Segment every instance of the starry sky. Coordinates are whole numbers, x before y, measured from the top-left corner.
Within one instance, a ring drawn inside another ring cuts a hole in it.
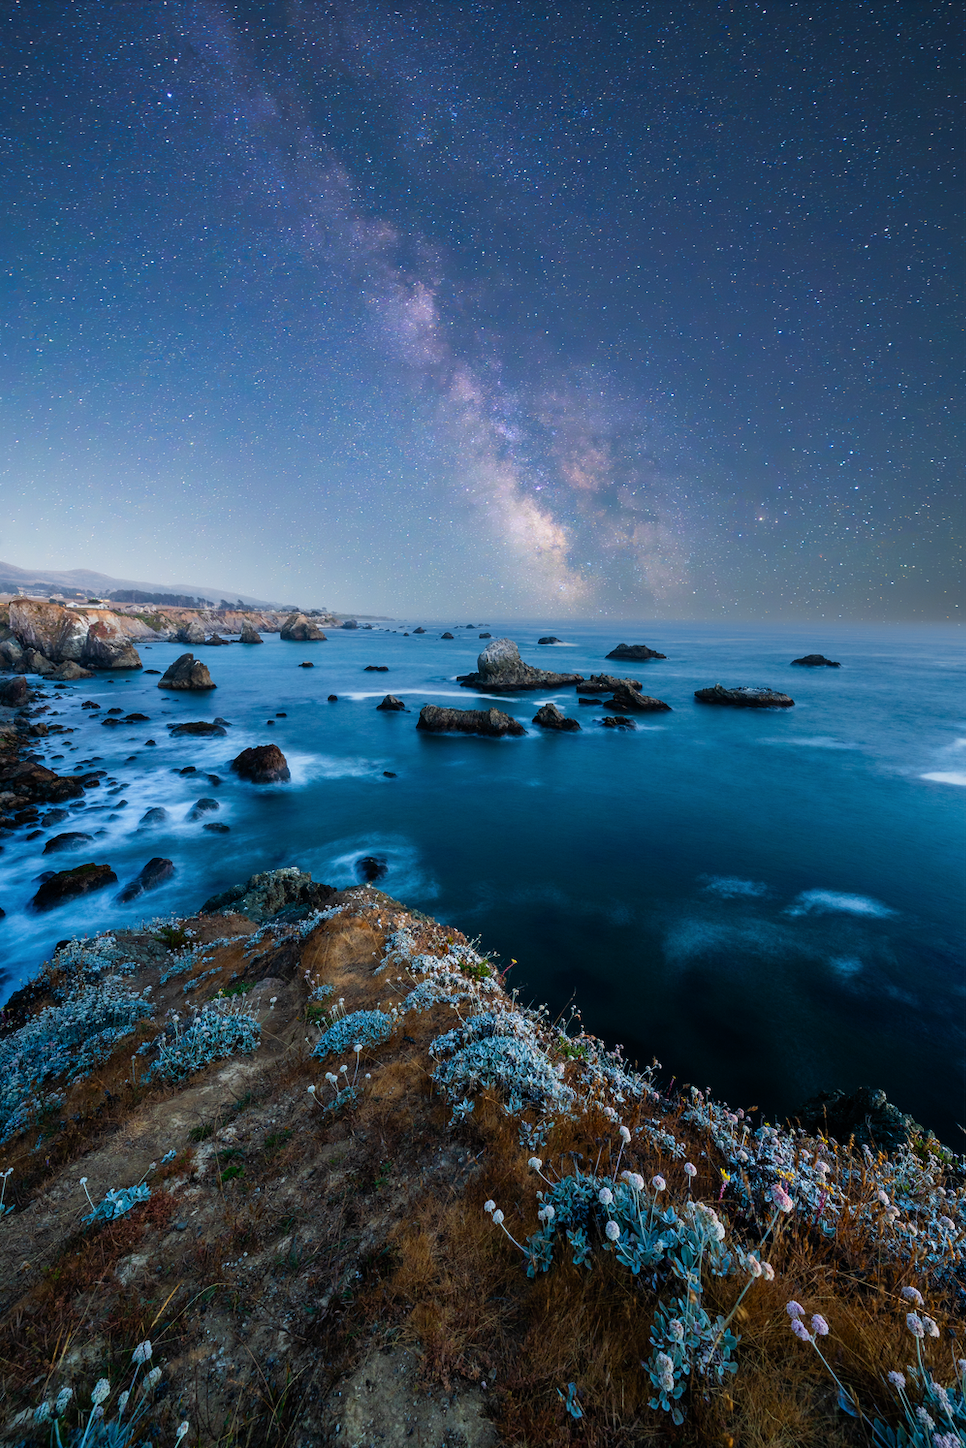
[[[283,601],[393,614],[647,618],[831,618],[933,620],[959,617],[961,526],[961,17],[954,3],[878,0],[825,3],[571,3],[319,0],[7,0],[0,23],[0,284],[0,556],[22,567],[85,568],[156,582],[187,580]]]

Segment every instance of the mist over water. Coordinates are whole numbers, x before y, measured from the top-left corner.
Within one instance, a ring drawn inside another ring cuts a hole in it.
[[[734,1104],[787,1112],[819,1088],[875,1085],[958,1148],[963,1109],[964,1012],[962,839],[966,756],[960,637],[953,629],[772,626],[501,624],[490,619],[469,630],[445,622],[422,637],[382,631],[334,631],[327,642],[197,649],[219,687],[209,696],[160,693],[153,675],[101,676],[48,694],[54,713],[43,717],[77,732],[36,741],[46,763],[67,774],[82,760],[109,772],[104,784],[37,840],[6,837],[0,881],[0,994],[4,999],[64,938],[197,909],[207,896],[262,870],[295,864],[337,887],[358,882],[360,859],[380,861],[380,889],[475,936],[500,954],[523,998],[562,1009],[573,997],[587,1025],[643,1062],[657,1054],[667,1075],[705,1085]],[[487,699],[528,725],[527,738],[498,740],[417,734],[415,724],[422,702],[481,703],[454,678],[474,668],[481,628],[516,639],[525,659],[544,668],[629,675],[672,706],[671,714],[640,717],[636,731],[603,730],[600,707],[578,707],[574,689]],[[95,860],[113,865],[122,887],[156,854],[176,863],[172,882],[126,906],[110,890],[42,916],[25,909],[41,872]],[[697,705],[692,691],[715,683],[766,685],[792,694],[797,707],[781,711],[730,710]],[[286,753],[293,779],[283,786],[253,787],[229,774],[227,762],[245,746],[271,741]],[[529,720],[548,698],[581,721],[578,734],[542,733]],[[232,722],[225,739],[170,738],[165,725],[220,716]],[[604,659],[620,641],[649,643],[669,658],[630,665]],[[79,853],[43,856],[45,840],[69,829],[96,837]],[[101,722],[113,705],[150,715],[150,722],[108,729]],[[790,659],[818,650],[843,662],[840,670],[795,668]],[[163,671],[184,646],[146,647],[144,665]],[[380,713],[375,706],[387,691],[402,697],[412,713]],[[192,823],[186,818],[199,797],[217,798],[220,810]],[[165,808],[167,821],[139,830],[146,809]],[[230,825],[226,835],[203,830],[204,820]],[[386,675],[362,672],[369,663],[389,665]],[[550,632],[567,646],[536,646]]]

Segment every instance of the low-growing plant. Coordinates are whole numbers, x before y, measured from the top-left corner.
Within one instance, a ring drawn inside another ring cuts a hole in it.
[[[55,1398],[41,1403],[31,1415],[24,1415],[35,1429],[46,1432],[49,1424],[49,1442],[52,1448],[136,1448],[146,1427],[144,1419],[162,1375],[160,1367],[152,1368],[138,1385],[139,1372],[152,1356],[152,1343],[144,1340],[132,1353],[134,1372],[129,1385],[116,1399],[113,1418],[108,1418],[106,1407],[113,1391],[108,1378],[99,1379],[92,1390],[90,1408],[80,1412],[73,1428],[68,1427],[68,1419],[74,1399],[73,1389],[69,1386],[62,1389]],[[173,1448],[177,1448],[189,1430],[189,1423],[181,1422],[173,1439]]]
[[[215,1000],[196,1010],[189,1024],[182,1030],[179,1015],[173,1014],[171,1035],[158,1038],[158,1056],[144,1077],[145,1083],[154,1079],[176,1082],[217,1060],[233,1055],[237,1051],[250,1054],[258,1047],[261,1033],[260,1025],[253,1017],[221,1001]]]

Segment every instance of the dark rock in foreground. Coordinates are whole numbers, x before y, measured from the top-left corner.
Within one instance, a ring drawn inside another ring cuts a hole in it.
[[[388,693],[377,707],[377,710],[388,711],[397,711],[408,712],[407,708],[403,701],[397,697]]]
[[[532,722],[543,728],[568,732],[580,730],[581,726],[576,719],[563,715],[554,703],[547,703],[539,709],[533,717]]]
[[[612,697],[604,702],[604,707],[623,713],[638,712],[670,712],[670,706],[660,699],[642,694],[639,688],[633,688],[629,682],[620,682]]]
[[[303,642],[312,641],[326,641],[326,635],[309,619],[304,614],[292,613],[280,630],[280,636],[282,640]]]
[[[448,639],[452,640],[456,636],[451,632],[447,631],[443,633],[439,636],[443,639]]]
[[[841,666],[840,662],[832,661],[820,654],[810,654],[794,660],[791,664],[810,667],[822,667],[820,666],[839,668]]]
[[[744,686],[728,689],[717,683],[714,687],[695,691],[694,697],[699,701],[708,704],[752,708],[780,707],[784,708],[793,706],[795,701],[786,694],[766,688]]]
[[[605,656],[609,659],[614,659],[640,661],[651,659],[666,659],[667,656],[650,648],[646,644],[627,645],[622,643]]]
[[[494,708],[487,710],[463,710],[427,705],[421,709],[416,729],[429,732],[460,732],[491,737],[501,737],[505,735],[521,736],[526,734],[524,727],[505,713]]]
[[[24,760],[11,768],[4,770],[2,776],[2,790],[26,797],[30,802],[58,804],[82,796],[85,786],[84,781],[90,776],[76,777],[58,776],[54,772],[31,760]]]
[[[167,820],[167,811],[161,807],[152,807],[147,810],[139,822],[139,828],[144,828],[149,826],[161,824]]]
[[[478,656],[477,672],[459,677],[462,687],[473,688],[486,692],[512,692],[523,690],[556,688],[582,682],[584,676],[577,674],[561,674],[539,669],[522,662],[517,644],[507,638],[493,639]]]
[[[172,860],[161,857],[154,857],[145,866],[137,877],[126,885],[117,897],[120,902],[127,902],[137,898],[143,893],[158,888],[176,872]]]
[[[284,755],[278,747],[270,744],[244,749],[231,763],[232,770],[247,780],[257,783],[269,783],[288,780],[291,775]]]
[[[262,644],[264,641],[257,631],[250,625],[246,623],[242,629],[240,637],[240,642],[244,644]]]
[[[209,813],[218,811],[220,806],[218,801],[209,797],[203,797],[198,799],[186,818],[192,822],[202,818]]]
[[[307,914],[310,910],[323,908],[336,892],[334,888],[321,883],[313,883],[311,873],[293,868],[266,872],[253,876],[245,883],[236,885],[207,899],[201,909],[200,914],[240,913],[257,922],[263,922],[284,910],[293,914]]]
[[[21,707],[28,702],[29,694],[29,687],[24,676],[17,676],[0,684],[0,705],[15,708]]]
[[[641,681],[604,674],[592,674],[587,681],[579,683],[576,687],[577,695],[601,695],[612,692],[626,685],[639,691],[642,687]]]
[[[83,832],[64,832],[49,839],[45,845],[43,854],[80,849],[93,841],[93,836]]]
[[[100,890],[117,882],[117,876],[110,866],[87,863],[70,870],[57,872],[42,883],[31,903],[35,910],[47,911],[65,902]]]
[[[359,878],[363,883],[372,883],[384,877],[388,871],[388,862],[381,857],[367,856],[357,860],[355,869]]]
[[[888,1101],[884,1090],[861,1086],[850,1095],[841,1089],[829,1092],[820,1092],[791,1114],[791,1119],[798,1122],[808,1131],[826,1133],[845,1145],[853,1136],[856,1143],[891,1151],[906,1145],[915,1137],[923,1135],[923,1128],[910,1116]]]
[[[206,666],[195,659],[193,654],[187,653],[180,656],[167,669],[157,685],[159,689],[194,691],[210,690],[216,687]]]

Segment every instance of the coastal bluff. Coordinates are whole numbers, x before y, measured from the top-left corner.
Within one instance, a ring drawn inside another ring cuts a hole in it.
[[[904,1370],[912,1349],[906,1313],[917,1302],[929,1382],[911,1389],[914,1404],[938,1412],[937,1382],[954,1414],[966,1413],[945,1340],[959,1321],[957,1278],[966,1264],[964,1162],[900,1113],[897,1140],[862,1144],[841,1092],[818,1097],[806,1131],[633,1066],[570,1018],[523,1006],[505,984],[502,963],[479,943],[368,885],[337,891],[294,866],[252,875],[178,916],[96,936],[61,939],[36,976],[7,1001],[0,1036],[0,1175],[5,1172],[0,1267],[5,1442],[48,1443],[38,1406],[60,1417],[65,1435],[85,1423],[96,1379],[109,1427],[140,1356],[158,1368],[140,1432],[168,1444],[185,1421],[188,1445],[222,1445],[224,1423],[243,1423],[252,1445],[463,1444],[470,1448],[574,1444],[573,1423],[592,1424],[596,1446],[773,1442],[776,1420],[802,1448],[848,1448],[854,1429],[817,1354],[790,1331],[789,1302],[809,1329],[855,1345],[837,1366],[853,1402],[900,1425],[905,1409],[881,1374]],[[874,1091],[851,1105],[873,1124],[883,1104]],[[853,1144],[822,1129],[840,1116]]]

